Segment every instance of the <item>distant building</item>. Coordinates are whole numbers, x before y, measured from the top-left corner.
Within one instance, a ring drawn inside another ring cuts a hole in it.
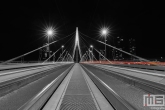
[[[112,55],[114,60],[123,60],[124,59],[123,54],[123,52],[121,52],[115,49],[112,49]],[[115,46],[119,49],[122,50],[124,49],[124,41],[123,37],[120,37],[118,36],[115,41],[115,45],[116,44]]]
[[[102,61],[107,59],[104,58],[105,54],[105,50],[100,50],[99,59],[99,60],[103,60]]]
[[[131,38],[129,40],[129,51],[131,54],[136,55],[136,48],[135,39]],[[134,57],[131,56],[131,60],[134,60]]]

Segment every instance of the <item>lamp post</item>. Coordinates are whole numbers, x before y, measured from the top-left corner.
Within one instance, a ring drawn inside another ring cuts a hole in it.
[[[61,57],[63,57],[63,51],[64,45],[62,45],[61,48],[62,48],[62,52]]]
[[[93,63],[93,45],[90,45],[90,47],[92,50],[91,52],[92,56],[92,61]]]
[[[54,34],[54,32],[53,28],[49,27],[51,28],[49,28],[46,30],[46,34],[48,39],[48,59],[50,56],[50,48],[49,44],[50,36],[51,38]]]
[[[104,38],[105,42],[105,58],[106,56],[106,43],[107,39],[106,41],[107,36],[109,33],[109,29],[107,28],[102,28],[101,31],[101,37],[102,35],[105,39]]]
[[[87,55],[87,59],[89,56],[89,62],[91,59],[89,51],[86,51]]]

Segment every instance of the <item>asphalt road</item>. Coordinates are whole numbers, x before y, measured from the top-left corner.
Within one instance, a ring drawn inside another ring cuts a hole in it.
[[[49,65],[45,66],[33,67],[24,68],[17,70],[19,69],[15,70],[16,69],[12,70],[12,68],[9,72],[9,70],[5,71],[0,71],[0,84],[3,82],[12,80],[13,79],[14,79],[25,76],[35,74],[35,73],[50,69],[55,67],[62,66],[60,65],[56,65],[58,64],[54,65]]]
[[[109,74],[112,74],[109,72],[107,72],[92,66],[86,65],[84,64],[85,67],[94,74],[98,77],[105,83],[114,90],[117,94],[123,98],[129,103],[133,106],[138,110],[150,110],[150,108],[148,107],[144,107],[143,104],[143,95],[145,94],[149,94],[144,91],[138,88],[125,83],[110,76]]]
[[[39,92],[48,84],[54,79],[57,77],[69,67],[72,65],[70,64],[68,65],[67,65],[57,68],[55,68],[53,72],[46,76],[27,85],[20,88],[19,89],[12,92],[2,97],[0,97],[0,110],[17,110],[19,108],[29,100],[33,97]]]

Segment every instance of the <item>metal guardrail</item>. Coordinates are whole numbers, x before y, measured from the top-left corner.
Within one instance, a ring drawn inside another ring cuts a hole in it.
[[[105,83],[90,71],[85,67],[82,65],[82,66],[86,72],[93,81],[101,91],[107,99],[112,105],[116,110],[136,110],[133,106],[129,104],[126,100],[122,98]]]
[[[71,66],[60,75],[45,87],[34,97],[18,109],[19,110],[40,110],[44,105],[56,89],[63,80],[65,77],[69,72],[73,66],[72,64]]]
[[[108,64],[108,65],[112,65],[112,66],[120,66],[120,67],[140,68],[140,69],[157,70],[157,71],[165,71],[165,66],[152,66],[152,65],[149,65],[147,66],[147,65]],[[107,64],[106,64],[107,65]]]
[[[136,63],[132,62],[120,62],[116,63],[113,61],[110,63],[106,61],[98,62],[100,61],[96,61],[92,62],[82,62],[80,63],[89,64],[99,64],[106,65],[119,66],[123,67],[138,68],[151,70],[164,71],[165,71],[165,63],[150,62],[134,62]]]
[[[56,63],[48,63],[40,64],[42,63],[37,63],[35,64],[28,64],[18,65],[14,65],[10,67],[4,66],[6,67],[0,67],[0,71],[3,71],[13,69],[19,69],[23,68],[36,67],[40,66],[53,65],[58,64]],[[57,63],[60,64],[64,64],[62,63]]]

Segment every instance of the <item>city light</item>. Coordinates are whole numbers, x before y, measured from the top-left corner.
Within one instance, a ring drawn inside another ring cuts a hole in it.
[[[64,45],[63,45],[60,47],[64,48]]]
[[[47,27],[45,30],[45,36],[48,37],[53,37],[56,33],[56,32],[55,28],[51,26],[52,27]]]
[[[107,36],[108,36],[110,32],[109,27],[103,26],[104,27],[100,28],[100,36],[104,37],[105,45],[105,53],[104,57],[106,57],[106,46]]]
[[[90,45],[91,48],[93,48],[93,45]]]
[[[105,29],[103,29],[102,32],[103,35],[106,35],[107,34],[107,30]]]
[[[48,36],[52,36],[53,34],[53,30],[49,29],[51,30],[47,30],[47,34]]]
[[[49,44],[52,38],[56,35],[56,31],[55,27],[54,27],[51,25],[48,25],[44,26],[43,33],[45,38],[46,36],[48,47],[47,45],[48,50],[47,48],[48,52],[48,56],[49,58],[51,53],[50,49],[50,45]],[[48,59],[48,61],[49,61],[49,60]]]
[[[106,36],[108,36],[110,32],[109,33],[109,28],[108,27],[104,27],[100,29],[100,36],[108,37]]]

